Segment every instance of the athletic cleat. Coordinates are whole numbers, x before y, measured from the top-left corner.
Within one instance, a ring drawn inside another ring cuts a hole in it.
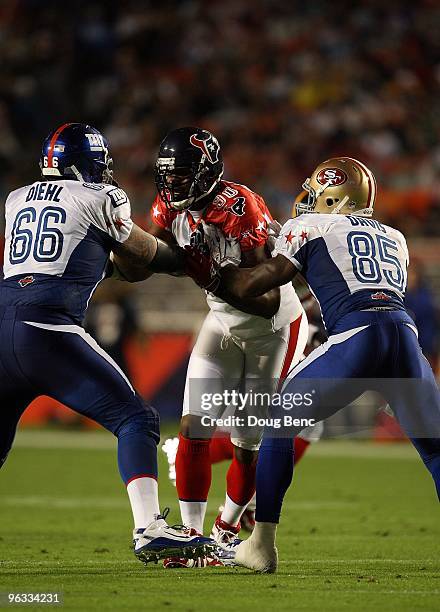
[[[245,531],[249,533],[252,533],[254,529],[255,525],[255,510],[247,508],[244,512],[242,516],[240,521],[241,525],[241,528]]]
[[[235,560],[236,550],[239,544],[243,541],[237,538],[230,543],[225,543],[215,549],[211,554],[221,565],[228,566],[235,566]]]
[[[155,520],[145,528],[139,528],[134,530],[133,534],[134,554],[141,561],[146,564],[150,562],[156,563],[161,559],[165,559],[171,557],[194,559],[207,556],[216,548],[216,543],[211,539],[197,534],[192,530],[182,525],[169,526],[165,520],[169,510],[167,507],[162,515],[157,515]]]
[[[176,485],[176,471],[175,467],[176,457],[179,440],[176,436],[175,438],[169,438],[165,440],[162,446],[162,451],[166,454],[168,462],[169,468],[169,478],[175,487]]]
[[[217,543],[218,547],[222,548],[227,550],[228,545],[237,545],[240,541],[237,536],[241,529],[240,522],[237,526],[233,526],[221,520],[221,515],[219,514],[216,519],[212,528],[211,533],[211,538]]]
[[[163,565],[164,569],[173,569],[196,568],[203,568],[211,566],[223,566],[224,564],[219,560],[212,556],[204,556],[193,559],[178,557],[169,557],[163,560]]]
[[[260,573],[275,573],[278,565],[278,553],[277,549],[273,544],[266,546],[261,543],[257,544],[253,541],[253,536],[251,535],[248,539],[241,542],[235,549],[235,564],[242,566]]]

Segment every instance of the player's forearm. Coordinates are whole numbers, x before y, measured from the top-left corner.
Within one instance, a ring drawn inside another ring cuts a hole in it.
[[[293,280],[298,270],[287,258],[281,255],[277,255],[276,257],[268,259],[252,268],[238,268],[228,265],[221,269],[220,274],[220,283],[218,289],[220,291],[224,291],[241,300],[261,296]]]
[[[225,289],[220,287],[216,294],[219,297],[234,307],[246,313],[259,316],[270,319],[275,315],[279,308],[280,304],[280,293],[279,288],[274,289],[260,296],[254,297],[247,297],[240,298],[230,293]]]
[[[119,245],[114,249],[113,262],[122,279],[132,282],[138,282],[146,279],[154,273],[158,273],[179,274],[183,273],[184,263],[184,251],[176,245],[169,245],[160,239],[146,232],[135,226],[132,232],[126,242]]]
[[[260,271],[261,265],[254,268],[238,268],[232,265],[228,265],[220,270],[221,281],[218,290],[216,294],[222,293],[238,300],[242,301],[262,296],[276,287],[276,283],[270,282],[269,277],[266,282]]]
[[[153,273],[144,265],[136,263],[137,262],[128,261],[126,257],[121,257],[113,254],[110,266],[110,277],[119,280],[130,282],[137,282],[145,280],[150,277]]]

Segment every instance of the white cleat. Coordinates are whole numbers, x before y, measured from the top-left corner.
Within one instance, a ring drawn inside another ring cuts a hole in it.
[[[233,526],[221,520],[221,515],[219,514],[216,519],[212,528],[210,536],[216,542],[218,546],[222,547],[230,545],[236,545],[241,541],[237,538],[240,531],[240,522],[237,526]]]
[[[221,514],[219,514],[216,519],[211,531],[210,537],[216,542],[217,548],[213,554],[216,559],[226,566],[231,566],[235,565],[235,552],[237,547],[242,541],[237,537],[240,530],[240,524],[233,526],[221,520]]]
[[[150,562],[157,563],[159,559],[163,559],[171,557],[194,559],[208,555],[212,551],[216,549],[216,545],[213,540],[196,533],[191,529],[181,525],[169,526],[165,520],[169,509],[165,509],[163,515],[157,515],[156,519],[145,528],[138,528],[133,531],[133,537],[134,553],[139,560],[146,564]]]
[[[169,468],[169,472],[168,476],[173,485],[176,486],[176,471],[175,466],[178,444],[179,446],[179,439],[176,437],[172,438],[169,438],[165,440],[161,448],[167,457]]]
[[[235,550],[235,564],[242,566],[260,573],[275,573],[278,565],[278,551],[274,544],[270,545],[265,545],[261,542],[257,543],[253,541],[253,537],[252,535],[246,540],[245,540],[238,545]]]

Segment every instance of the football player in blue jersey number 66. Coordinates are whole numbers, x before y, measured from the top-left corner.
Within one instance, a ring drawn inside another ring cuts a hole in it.
[[[364,391],[378,385],[431,474],[440,498],[440,394],[432,371],[419,346],[416,326],[404,308],[408,260],[408,251],[404,236],[397,230],[371,219],[376,191],[375,177],[364,164],[350,157],[331,159],[319,165],[304,185],[309,200],[297,204],[297,216],[286,223],[281,229],[272,258],[252,268],[242,269],[229,265],[218,270],[201,254],[193,253],[192,277],[224,300],[257,296],[288,282],[299,272],[304,277],[319,303],[329,336],[329,340],[313,351],[288,374],[283,387],[284,394],[318,389],[311,406],[301,406],[301,417],[320,421],[351,402]],[[269,434],[262,443],[257,469],[257,494],[256,525],[251,537],[236,547],[236,563],[258,571],[273,572],[277,569],[276,530],[285,493],[291,482],[293,470],[292,437],[276,439]]]
[[[139,397],[124,373],[84,329],[81,324],[93,291],[106,274],[132,281],[143,280],[154,272],[180,272],[183,260],[179,247],[172,247],[142,230],[132,222],[129,199],[113,180],[112,163],[106,140],[98,130],[86,124],[66,123],[51,133],[44,142],[40,164],[42,179],[9,193],[5,206],[6,226],[4,265],[4,278],[0,284],[0,466],[4,463],[13,442],[18,421],[26,408],[38,395],[48,395],[97,422],[117,436],[119,471],[126,486],[134,518],[134,552],[145,563],[173,555],[194,558],[205,555],[211,548],[209,539],[197,536],[187,529],[169,527],[159,509],[157,482],[157,444],[159,440],[159,418],[156,412]]]

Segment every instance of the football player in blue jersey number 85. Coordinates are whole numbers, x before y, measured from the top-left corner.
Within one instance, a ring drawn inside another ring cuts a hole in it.
[[[380,388],[431,474],[440,498],[440,394],[432,371],[419,346],[416,326],[404,308],[408,260],[408,252],[405,238],[399,231],[371,219],[376,191],[375,177],[364,164],[350,157],[331,159],[319,165],[304,185],[309,197],[296,205],[296,217],[288,221],[281,229],[272,259],[249,269],[226,266],[216,271],[199,253],[193,253],[194,268],[191,273],[195,280],[225,300],[257,296],[292,280],[299,271],[319,302],[329,339],[295,367],[288,375],[283,388],[284,393],[319,389],[310,407],[302,406],[296,416],[322,420],[351,402],[364,391],[386,379]],[[257,470],[257,494],[256,525],[252,536],[237,547],[235,562],[258,571],[274,572],[277,566],[275,537],[284,495],[291,482],[293,470],[292,438],[273,438],[267,435],[261,448]]]
[[[100,424],[118,437],[118,463],[121,476],[126,485],[134,519],[134,552],[145,563],[173,555],[198,558],[210,550],[210,540],[195,535],[186,529],[169,527],[165,520],[167,512],[160,514],[157,487],[157,444],[159,440],[159,418],[156,412],[141,399],[122,370],[85,331],[81,324],[91,296],[101,280],[110,275],[132,281],[143,280],[154,272],[179,273],[183,259],[179,247],[170,247],[132,223],[129,199],[113,180],[112,163],[106,139],[93,126],[77,123],[66,123],[51,133],[44,142],[40,164],[42,179],[9,193],[5,206],[6,226],[3,280],[0,284],[0,466],[4,463],[13,441],[17,424],[26,407],[39,395],[49,395]]]

